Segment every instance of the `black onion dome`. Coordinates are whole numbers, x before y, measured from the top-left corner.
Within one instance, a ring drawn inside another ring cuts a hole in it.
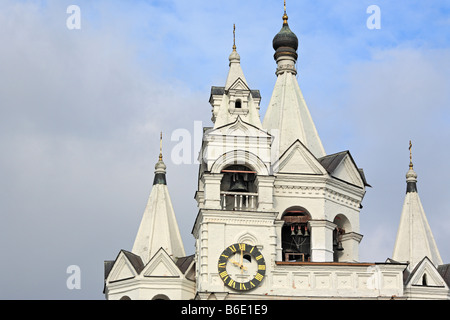
[[[273,47],[276,52],[274,56],[275,60],[281,55],[288,55],[292,56],[297,60],[298,38],[290,29],[287,22],[287,16],[285,13],[283,25],[279,33],[274,36],[273,41]]]

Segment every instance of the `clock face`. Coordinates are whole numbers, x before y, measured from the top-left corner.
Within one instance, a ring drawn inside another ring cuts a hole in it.
[[[259,250],[254,246],[243,243],[236,243],[226,248],[219,257],[218,266],[218,272],[225,285],[235,290],[242,291],[247,291],[256,288],[262,281],[265,275],[266,267],[264,258]]]

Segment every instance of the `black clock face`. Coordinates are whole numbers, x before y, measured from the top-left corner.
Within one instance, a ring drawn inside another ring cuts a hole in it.
[[[243,291],[251,290],[260,285],[265,275],[266,270],[266,266],[264,258],[260,251],[254,246],[243,243],[236,243],[226,248],[219,257],[218,266],[218,271],[221,278],[226,285],[234,290]]]

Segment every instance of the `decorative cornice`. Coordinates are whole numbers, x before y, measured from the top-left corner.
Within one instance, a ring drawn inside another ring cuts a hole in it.
[[[326,187],[312,186],[304,186],[282,185],[274,185],[274,194],[279,196],[288,195],[303,195],[313,197],[319,197],[346,205],[353,208],[359,208],[361,200],[354,197],[349,196],[332,189]]]

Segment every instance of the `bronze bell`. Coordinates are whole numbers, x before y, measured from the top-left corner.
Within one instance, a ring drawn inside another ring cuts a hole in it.
[[[294,228],[295,228],[292,224],[291,229],[291,236],[295,236],[295,233]]]
[[[248,190],[248,189],[244,180],[244,178],[241,174],[237,173],[234,173],[231,178],[230,189],[229,188],[230,191],[243,192],[247,192]]]
[[[344,249],[342,245],[342,243],[340,240],[337,245],[337,246],[336,250],[339,251],[343,251]]]

